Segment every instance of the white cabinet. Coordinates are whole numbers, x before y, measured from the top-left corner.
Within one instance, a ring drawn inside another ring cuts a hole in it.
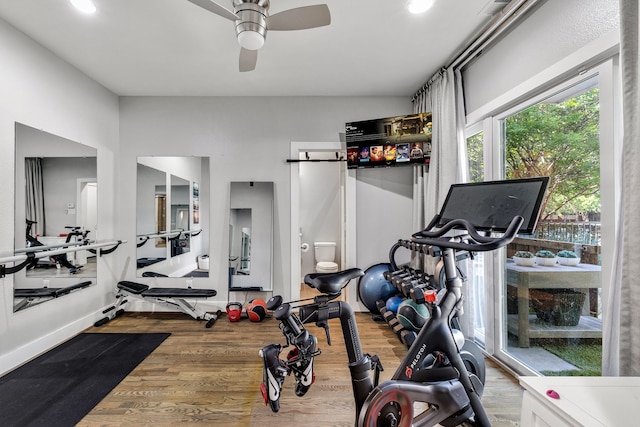
[[[640,422],[640,378],[636,377],[520,377],[520,383],[524,390],[522,405],[521,420],[520,427],[572,427],[576,426],[593,427],[612,427],[636,425]],[[558,394],[558,398],[554,399],[547,394],[551,390]]]

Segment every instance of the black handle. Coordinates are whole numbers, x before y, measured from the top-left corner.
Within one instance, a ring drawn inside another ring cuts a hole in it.
[[[431,231],[427,229],[423,230],[412,235],[412,240],[418,243],[437,246],[443,248],[449,248],[477,252],[491,251],[504,246],[510,243],[514,239],[524,220],[521,216],[516,216],[511,221],[505,233],[500,237],[496,237],[482,236],[471,223],[463,219],[452,220],[439,229]],[[451,236],[444,235],[452,229],[462,229],[467,232],[469,238],[474,243],[469,243],[458,241],[451,241]]]

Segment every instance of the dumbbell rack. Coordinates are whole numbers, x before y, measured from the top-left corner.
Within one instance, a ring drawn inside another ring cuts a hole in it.
[[[395,252],[401,247],[411,250],[413,255],[426,255],[432,257],[440,257],[441,253],[438,247],[421,244],[408,240],[401,239],[392,246],[389,254],[391,270],[384,273],[384,278],[396,288],[401,295],[408,299],[412,299],[419,304],[432,303],[426,305],[431,310],[432,304],[436,302],[438,292],[444,288],[444,271],[438,267],[430,274],[421,270],[412,268],[406,265],[398,266],[395,261]],[[386,308],[386,302],[381,300],[375,303],[381,315],[402,342],[410,348],[418,333],[405,329],[394,313]],[[456,253],[456,261],[470,258],[472,254],[464,251]],[[452,324],[454,328],[460,329],[458,319],[454,318]],[[464,273],[459,270],[462,279],[466,280]]]
[[[394,258],[395,252],[398,248],[403,247],[417,253],[438,256],[440,252],[435,248],[406,240],[399,240],[392,248],[390,252],[390,259],[393,271],[384,272],[384,278],[396,288],[400,294],[409,299],[413,299],[417,304],[423,304],[427,301],[431,302],[435,302],[437,285],[433,276],[428,274],[421,270],[412,268],[408,266],[397,267]],[[412,345],[417,335],[416,331],[411,331],[405,328],[397,318],[395,313],[387,309],[385,301],[379,300],[376,305],[382,317],[389,326],[396,334],[402,343],[409,347]]]

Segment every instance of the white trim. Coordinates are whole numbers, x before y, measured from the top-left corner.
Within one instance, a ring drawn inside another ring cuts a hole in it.
[[[584,81],[592,79],[600,74],[601,66],[597,66],[584,71],[578,75],[567,79],[545,89],[544,91],[530,97],[525,100],[502,111],[494,116],[493,118],[498,122],[512,115],[529,107],[537,104],[557,94],[568,90]],[[503,162],[499,162],[497,166],[502,171]],[[502,126],[498,125],[496,129],[500,130]]]
[[[63,327],[29,342],[22,346],[0,356],[0,376],[22,365],[80,333],[88,327],[93,324],[96,318],[96,312],[93,312],[68,324]]]

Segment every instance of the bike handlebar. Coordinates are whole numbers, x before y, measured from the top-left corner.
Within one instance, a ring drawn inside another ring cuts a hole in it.
[[[412,241],[422,244],[437,246],[441,248],[449,248],[474,252],[482,252],[491,251],[507,245],[514,239],[524,221],[521,216],[516,216],[511,221],[503,236],[498,237],[482,236],[469,221],[462,219],[453,220],[436,230],[423,230],[412,235]],[[452,236],[445,236],[451,229],[462,229],[466,231],[468,239],[473,242],[451,241]]]

